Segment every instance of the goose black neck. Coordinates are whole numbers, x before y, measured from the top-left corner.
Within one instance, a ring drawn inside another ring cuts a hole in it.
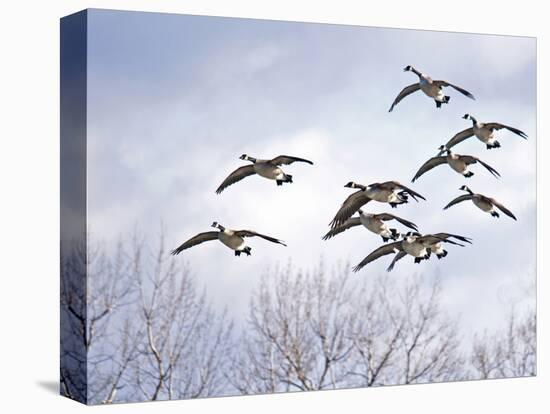
[[[413,67],[412,66],[410,70],[418,76],[421,77],[421,73]]]

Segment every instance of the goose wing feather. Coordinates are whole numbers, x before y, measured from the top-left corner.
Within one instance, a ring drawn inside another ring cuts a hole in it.
[[[412,182],[414,182],[424,174],[435,167],[445,163],[447,163],[447,158],[444,156],[437,156],[432,158],[431,158],[422,165],[415,175],[412,180]]]
[[[500,123],[495,122],[491,122],[489,123],[485,123],[484,126],[489,129],[494,130],[499,130],[503,128],[508,130],[516,134],[525,139],[527,139],[527,134],[520,130],[516,128],[505,125]]]
[[[405,226],[416,231],[418,231],[417,225],[410,221],[406,220],[402,218],[389,213],[380,213],[382,214],[377,214],[375,217],[383,221],[389,221],[394,219]]]
[[[219,231],[211,231],[207,232],[200,233],[190,239],[186,241],[175,249],[171,251],[171,255],[177,255],[184,250],[189,248],[207,241],[219,239],[218,238]]]
[[[473,196],[469,194],[464,194],[454,199],[446,205],[443,209],[445,210],[449,208],[454,205],[467,200],[471,200]]]
[[[254,237],[256,236],[264,239],[273,243],[282,244],[280,245],[287,246],[283,241],[273,237],[265,235],[262,234],[254,231],[248,230],[238,230],[234,232],[234,234],[241,237]]]
[[[304,162],[313,165],[313,162],[309,160],[302,158],[285,155],[280,155],[270,160],[270,163],[277,165],[286,165],[291,164],[294,162]]]
[[[497,170],[492,167],[488,164],[478,158],[473,156],[464,155],[460,157],[460,158],[468,164],[474,164],[478,162],[479,163],[484,167],[494,176],[498,178],[500,175]]]
[[[220,194],[224,189],[248,176],[255,174],[255,171],[253,165],[247,165],[238,168],[229,175],[221,184],[216,191],[217,194]]]
[[[417,197],[426,200],[423,196],[411,189],[397,181],[389,181],[383,183],[379,185],[381,188],[389,189],[388,190],[400,189],[411,195],[413,199],[418,202]]]
[[[445,145],[445,147],[449,149],[463,141],[473,136],[474,134],[473,127],[470,127],[458,133],[451,138]],[[440,151],[439,155],[443,154],[444,151]]]
[[[401,245],[401,241],[398,241],[384,245],[376,249],[367,256],[357,265],[353,269],[354,272],[358,272],[360,270],[369,263],[377,259],[386,255],[392,254],[398,251],[402,250]]]
[[[475,98],[473,94],[472,94],[468,91],[456,85],[452,84],[449,82],[442,80],[437,80],[433,82],[438,86],[442,87],[446,87],[448,86],[453,88],[464,95],[470,98],[471,99],[475,100]]]
[[[505,214],[513,219],[517,221],[517,219],[513,213],[508,209],[496,200],[491,198],[490,197],[490,202]]]
[[[331,228],[335,228],[341,225],[355,213],[360,208],[371,200],[362,189],[351,194],[343,203],[331,222],[329,224]]]
[[[322,239],[327,240],[353,227],[361,225],[361,222],[359,217],[352,217],[345,221],[343,224],[332,229],[325,234]]]
[[[392,271],[397,261],[398,261],[407,255],[408,254],[403,251],[399,251],[394,257],[392,261],[386,270],[388,272]]]
[[[420,89],[420,85],[419,83],[415,83],[404,88],[397,96],[391,106],[388,112],[392,112],[394,107],[404,98],[409,95],[419,90]]]

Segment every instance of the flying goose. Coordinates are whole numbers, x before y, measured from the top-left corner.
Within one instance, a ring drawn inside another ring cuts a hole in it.
[[[486,144],[487,149],[500,148],[501,145],[494,135],[494,130],[506,129],[527,140],[527,134],[520,130],[497,122],[482,123],[477,121],[471,114],[466,114],[461,118],[467,119],[472,121],[473,126],[458,133],[447,142],[446,146],[448,149],[467,139],[474,136],[482,142]]]
[[[383,256],[397,253],[387,269],[388,272],[393,269],[396,262],[408,254],[414,257],[414,262],[419,263],[430,258],[432,252],[436,254],[438,258],[446,257],[447,252],[441,248],[441,243],[448,243],[460,246],[465,246],[450,239],[455,238],[470,243],[470,239],[466,237],[445,233],[422,235],[416,232],[409,232],[403,236],[402,240],[384,245],[374,250],[357,265],[352,269],[356,273],[369,263]]]
[[[233,230],[226,228],[215,221],[211,226],[220,230],[200,233],[185,242],[171,252],[172,255],[177,255],[184,250],[207,241],[214,240],[218,240],[235,252],[235,256],[240,256],[241,253],[245,253],[247,256],[251,256],[251,247],[245,245],[244,238],[257,236],[274,243],[277,243],[286,246],[284,242],[278,239],[248,230]]]
[[[381,236],[384,242],[391,240],[389,239],[397,240],[400,234],[395,228],[389,228],[387,221],[395,220],[407,227],[416,231],[418,231],[417,227],[414,223],[389,213],[374,214],[368,213],[364,213],[362,209],[358,209],[359,217],[352,217],[347,220],[340,226],[333,228],[323,236],[323,240],[327,240],[353,227],[362,225],[367,229],[376,234]]]
[[[475,156],[455,154],[451,152],[451,150],[444,145],[443,145],[438,148],[440,152],[438,156],[431,158],[422,165],[412,180],[413,183],[425,173],[437,166],[444,164],[448,164],[453,170],[467,178],[471,177],[475,174],[467,169],[470,165],[478,163],[485,167],[491,174],[497,178],[501,175],[492,167]],[[446,156],[441,156],[441,154],[446,152]]]
[[[284,173],[282,169],[278,166],[291,164],[294,162],[304,162],[313,165],[313,162],[305,159],[286,155],[281,155],[269,160],[257,159],[244,154],[239,157],[242,160],[249,161],[253,164],[240,167],[231,173],[221,184],[215,192],[219,195],[224,189],[250,175],[257,174],[268,179],[275,180],[278,186],[284,183],[292,183],[292,175]]]
[[[440,108],[443,103],[448,103],[451,97],[444,95],[443,88],[449,86],[453,88],[468,97],[475,100],[475,98],[469,91],[443,80],[432,80],[428,75],[421,73],[413,67],[409,65],[404,68],[404,71],[411,71],[419,77],[419,82],[405,87],[396,97],[389,110],[390,113],[396,105],[405,97],[419,90],[429,97],[434,99],[437,108]]]
[[[467,192],[467,194],[459,196],[447,204],[444,208],[445,210],[456,204],[457,204],[463,201],[470,200],[480,209],[485,212],[489,213],[494,217],[499,217],[499,213],[495,210],[495,206],[497,208],[505,214],[515,220],[517,220],[513,213],[497,201],[495,199],[479,194],[473,193],[470,188],[463,184],[459,189]]]
[[[329,225],[333,228],[340,226],[365,204],[372,200],[384,203],[389,203],[392,208],[396,208],[398,204],[403,204],[408,202],[408,194],[416,201],[418,201],[417,197],[426,200],[423,196],[407,187],[396,181],[388,181],[381,183],[374,183],[367,186],[353,182],[348,182],[344,187],[353,188],[358,188],[359,190],[350,195],[343,203],[333,219]]]

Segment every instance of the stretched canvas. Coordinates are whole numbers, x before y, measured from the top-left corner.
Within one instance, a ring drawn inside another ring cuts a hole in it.
[[[536,375],[536,38],[92,9],[61,18],[61,394],[86,404],[98,404],[290,392],[528,376]]]

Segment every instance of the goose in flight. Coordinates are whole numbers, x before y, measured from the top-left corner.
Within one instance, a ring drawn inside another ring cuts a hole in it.
[[[278,239],[248,230],[233,230],[226,228],[217,222],[213,222],[212,227],[216,228],[220,231],[212,231],[200,233],[185,242],[171,252],[172,255],[177,255],[184,250],[207,241],[218,240],[235,252],[235,256],[240,256],[241,253],[245,253],[247,256],[251,256],[251,247],[245,245],[244,237],[255,237],[256,236],[272,242],[286,246],[284,242]]]
[[[418,231],[417,225],[412,222],[389,213],[373,214],[364,212],[363,210],[358,209],[359,217],[352,217],[347,220],[341,225],[332,229],[323,236],[323,240],[327,240],[353,227],[361,225],[373,233],[381,236],[384,242],[398,239],[400,234],[395,228],[389,228],[387,222],[393,220],[394,220],[413,230]]]
[[[470,114],[466,114],[461,118],[473,121],[472,122],[473,126],[458,133],[447,142],[446,147],[450,148],[467,139],[474,136],[486,145],[486,149],[499,148],[501,146],[494,133],[495,130],[506,129],[510,131],[524,139],[527,139],[527,134],[520,130],[500,123],[494,122],[485,123],[479,122]]]
[[[469,170],[468,167],[473,164],[479,163],[488,170],[491,174],[497,178],[501,175],[492,167],[475,156],[466,155],[462,155],[454,153],[444,145],[443,145],[438,148],[440,152],[438,156],[431,158],[423,164],[413,178],[411,182],[414,182],[424,174],[439,165],[446,164],[453,170],[467,178],[471,177],[475,174]],[[446,153],[446,155],[442,157],[441,153]]]
[[[492,198],[479,194],[474,193],[470,188],[463,184],[459,189],[466,192],[467,194],[459,196],[447,204],[444,208],[444,211],[454,205],[467,200],[471,200],[473,204],[483,211],[489,213],[494,217],[499,218],[499,213],[495,210],[497,208],[502,212],[516,221],[517,219],[512,212],[496,200]]]
[[[313,162],[306,159],[285,155],[281,155],[269,160],[257,159],[244,154],[239,157],[241,160],[250,161],[252,164],[240,167],[231,173],[221,184],[217,189],[215,193],[220,194],[224,189],[248,176],[256,174],[268,179],[275,180],[278,186],[282,185],[284,183],[292,183],[292,175],[284,173],[280,166],[283,165],[288,165],[297,162],[304,162],[313,165]]]
[[[442,243],[448,243],[464,247],[464,245],[450,239],[454,238],[466,242],[471,243],[470,239],[466,237],[447,233],[441,233],[422,235],[416,232],[409,232],[403,236],[403,239],[395,242],[384,245],[374,250],[357,265],[352,269],[356,273],[369,263],[381,257],[392,254],[396,254],[394,258],[387,269],[388,272],[394,269],[395,263],[407,255],[414,256],[414,263],[419,263],[423,260],[428,260],[433,252],[439,258],[447,256],[447,251],[442,248]]]
[[[475,100],[475,97],[468,91],[460,87],[443,80],[433,80],[427,75],[420,72],[410,65],[404,68],[404,71],[411,71],[417,75],[419,79],[419,82],[406,87],[397,95],[388,112],[392,112],[395,106],[405,97],[419,90],[429,97],[434,99],[437,108],[440,108],[443,103],[448,103],[451,97],[444,95],[443,87],[451,87],[468,97]]]
[[[381,183],[374,183],[367,186],[353,182],[348,182],[344,187],[353,188],[358,188],[359,190],[353,193],[345,200],[329,225],[334,228],[344,224],[347,220],[365,204],[372,200],[384,203],[389,203],[392,208],[396,207],[400,204],[404,204],[408,202],[408,194],[418,203],[418,198],[426,200],[423,196],[409,188],[396,181],[388,181]]]

